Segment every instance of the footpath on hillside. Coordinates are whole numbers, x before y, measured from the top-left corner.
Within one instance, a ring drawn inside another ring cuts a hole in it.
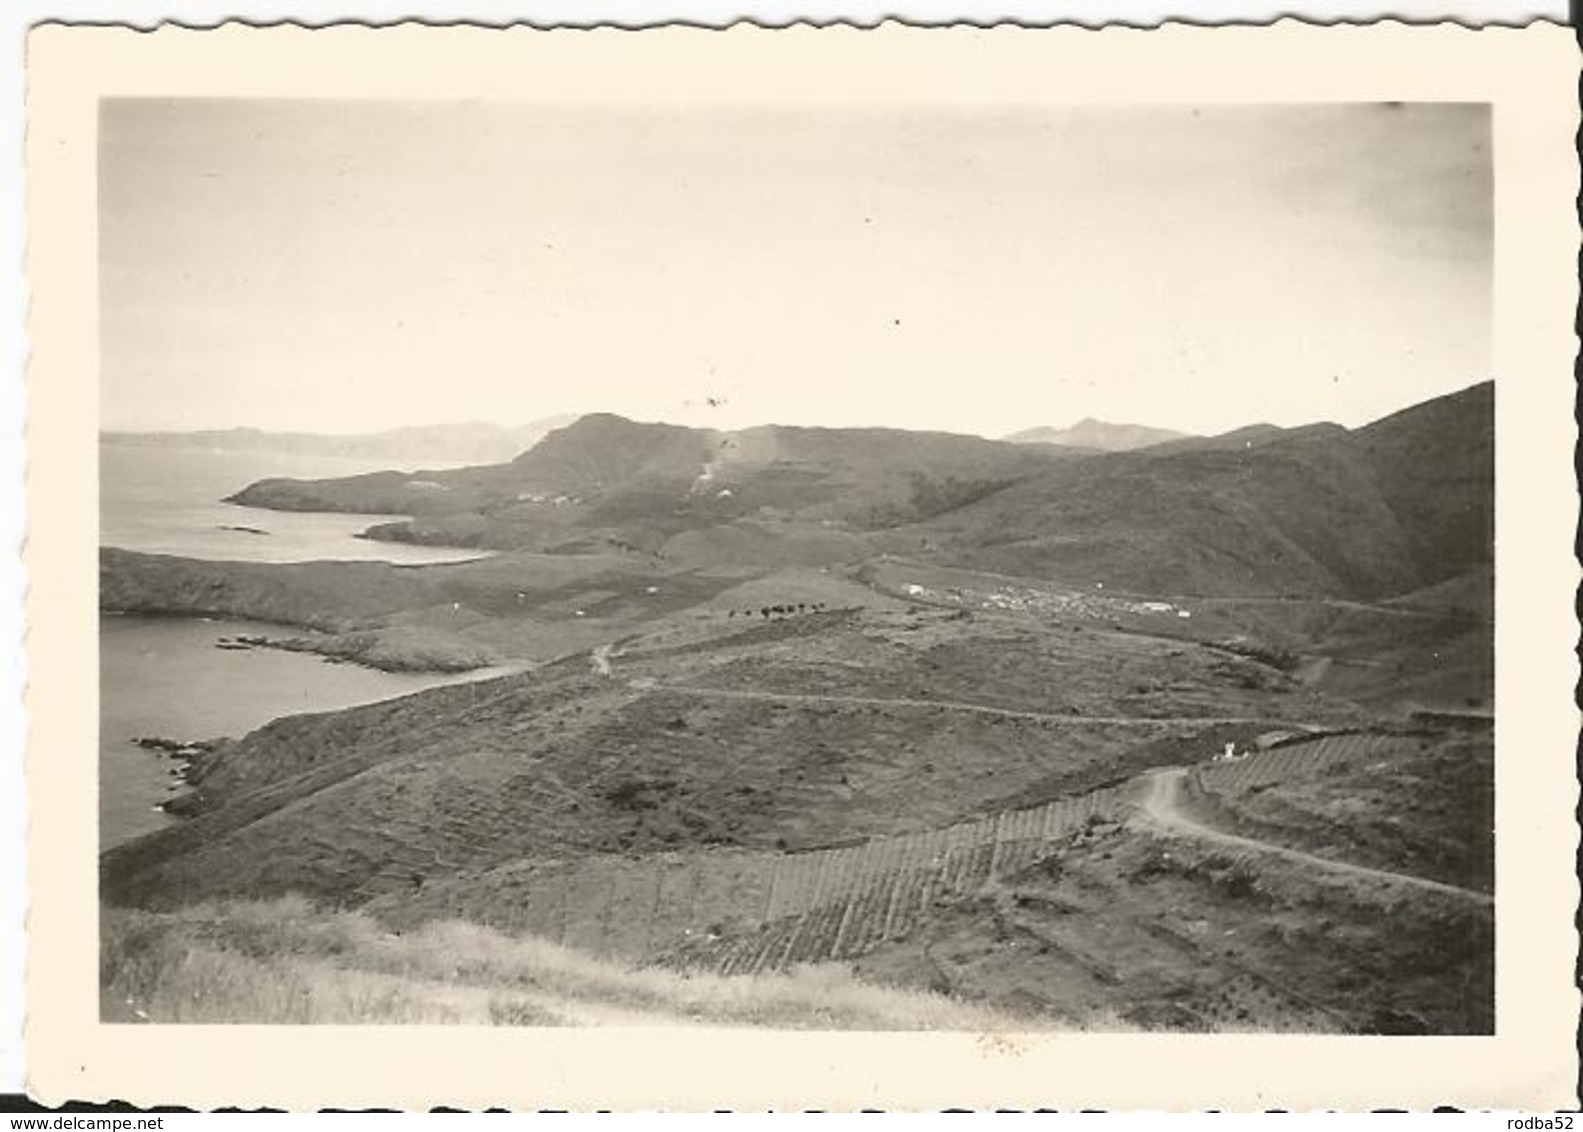
[[[1412,875],[1334,860],[1269,842],[1225,832],[1199,822],[1182,809],[1182,784],[1190,768],[1177,767],[1152,771],[1142,777],[1147,784],[1138,813],[1156,827],[1223,845],[1278,856],[1307,866],[1385,883],[1406,885],[1488,905],[1494,904],[1489,894]],[[1242,724],[1278,725],[1313,732],[1310,725],[1257,717],[1225,716],[1189,716],[1163,717],[1051,714],[955,701],[716,688],[676,684],[656,685],[670,692],[712,698],[958,711],[1050,723],[1119,725]],[[590,654],[591,668],[599,675],[612,679],[611,645],[598,645]]]
[[[1488,905],[1493,905],[1493,897],[1488,894],[1408,874],[1372,868],[1322,857],[1284,846],[1224,832],[1205,825],[1184,812],[1181,807],[1182,784],[1189,768],[1169,768],[1148,774],[1149,788],[1142,801],[1141,812],[1147,820],[1159,827],[1219,844],[1279,856],[1311,867],[1394,884],[1403,884]]]

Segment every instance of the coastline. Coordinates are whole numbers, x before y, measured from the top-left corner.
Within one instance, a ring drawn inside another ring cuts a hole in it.
[[[507,660],[498,651],[468,639],[447,626],[397,622],[395,616],[438,604],[423,570],[379,562],[316,561],[284,564],[203,560],[106,548],[100,550],[100,613],[111,615],[245,620],[297,631],[294,635],[251,644],[311,653],[391,673],[457,673],[493,667]]]
[[[197,813],[197,790],[225,751],[254,732],[294,717],[311,716],[404,698],[438,688],[499,678],[521,670],[516,665],[495,665],[448,671],[371,665],[320,655],[316,649],[251,646],[238,650],[216,649],[223,642],[272,636],[274,626],[260,621],[187,614],[102,611],[99,665],[101,676],[99,764],[101,853],[156,832]]]
[[[249,634],[223,638],[215,646],[223,650],[273,649],[285,652],[313,654],[329,664],[353,664],[383,672],[417,674],[425,673],[454,674],[473,672],[500,666],[502,658],[488,650],[441,638],[426,639],[418,632],[396,628],[310,636],[272,637]]]

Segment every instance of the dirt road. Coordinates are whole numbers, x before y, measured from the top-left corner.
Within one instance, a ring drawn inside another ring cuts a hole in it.
[[[952,710],[1001,717],[1054,723],[1124,725],[1258,725],[1308,731],[1312,729],[1309,725],[1266,717],[1226,716],[1171,716],[1167,717],[1113,716],[1044,713],[957,701],[779,692],[763,690],[714,688],[662,683],[661,688],[666,691],[702,696],[781,702]]]
[[[1202,824],[1181,810],[1181,784],[1188,771],[1182,768],[1173,768],[1148,774],[1148,791],[1142,803],[1142,813],[1147,820],[1162,828],[1226,846],[1263,852],[1314,867],[1388,883],[1403,884],[1465,899],[1493,906],[1493,897],[1488,894],[1411,875],[1366,867],[1330,859],[1274,844],[1223,832]]]

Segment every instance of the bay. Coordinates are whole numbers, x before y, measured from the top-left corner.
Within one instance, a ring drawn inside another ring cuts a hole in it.
[[[229,650],[216,647],[220,638],[241,635],[303,635],[304,630],[242,620],[100,615],[99,823],[101,851],[176,821],[159,807],[183,789],[170,755],[136,745],[138,737],[188,741],[239,737],[281,716],[330,710],[396,697],[439,685],[499,675],[504,668],[461,674],[390,673],[272,649]],[[388,461],[170,446],[100,444],[101,545],[202,559],[283,562],[315,560],[381,560],[405,563],[463,560],[480,556],[468,550],[411,546],[355,538],[361,530],[394,516],[273,512],[223,503],[222,498],[263,477],[314,478],[349,475],[390,468]]]
[[[101,850],[167,825],[175,820],[157,807],[184,789],[173,773],[179,765],[166,753],[137,746],[135,739],[146,737],[187,741],[241,736],[281,716],[330,710],[392,698],[435,686],[501,675],[508,669],[485,669],[463,674],[388,673],[349,664],[329,663],[314,655],[269,649],[229,650],[216,647],[219,639],[240,634],[279,634],[279,627],[239,620],[103,615],[100,620],[100,664],[99,813]]]
[[[366,528],[400,518],[392,515],[280,512],[224,503],[223,499],[259,479],[274,477],[310,479],[355,475],[392,468],[389,461],[159,445],[100,444],[100,545],[130,550],[205,559],[286,562],[310,560],[375,560],[408,563],[458,561],[482,556],[469,549],[418,546],[356,538]]]

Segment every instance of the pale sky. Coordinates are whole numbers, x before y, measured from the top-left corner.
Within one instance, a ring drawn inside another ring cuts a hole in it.
[[[728,428],[764,423],[897,426],[993,435],[1090,416],[1210,433],[1257,421],[1359,423],[1490,376],[1492,241],[1489,115],[1482,105],[1057,108],[597,108],[474,103],[116,100],[102,106],[100,153],[102,426],[109,429],[265,428],[344,432],[470,419],[516,424],[554,413],[596,411]]]

